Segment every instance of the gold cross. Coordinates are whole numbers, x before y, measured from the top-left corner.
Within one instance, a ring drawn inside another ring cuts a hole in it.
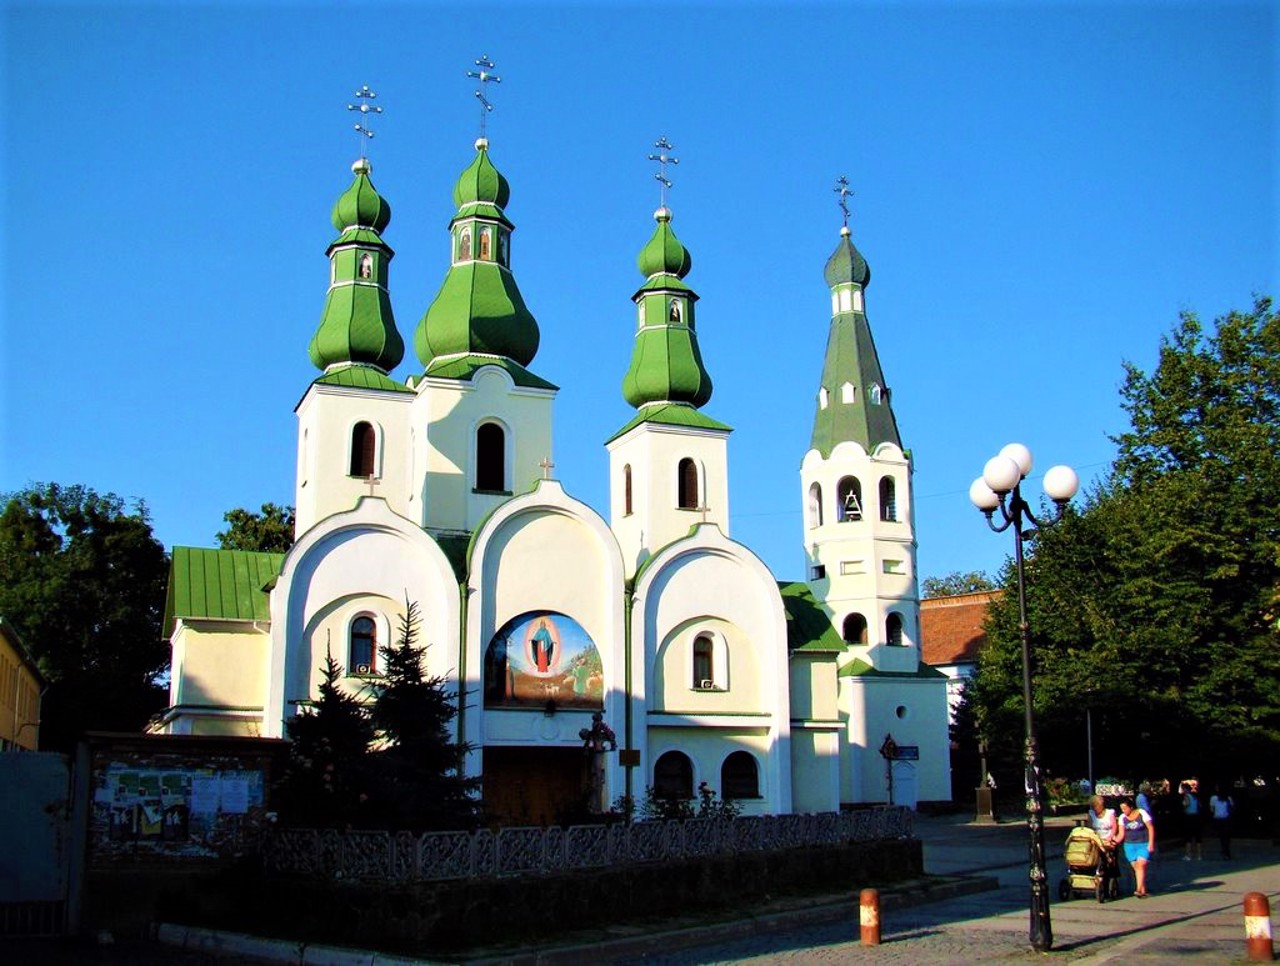
[[[538,465],[543,469],[544,475],[544,479],[548,480],[551,478],[550,471],[555,465],[548,457],[544,457]]]

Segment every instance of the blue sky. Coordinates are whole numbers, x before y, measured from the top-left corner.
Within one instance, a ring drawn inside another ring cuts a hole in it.
[[[659,191],[646,156],[660,134],[675,143],[673,226],[692,254],[701,350],[717,387],[704,412],[731,425],[731,530],[785,579],[803,576],[799,465],[807,446],[830,314],[822,270],[841,226],[832,185],[840,173],[851,180],[854,240],[873,268],[866,306],[905,444],[913,450],[920,575],[998,567],[1011,548],[967,502],[967,487],[987,457],[1011,439],[1030,445],[1042,470],[1067,461],[1087,480],[1106,469],[1126,420],[1117,401],[1124,359],[1147,367],[1182,309],[1208,320],[1277,290],[1277,12],[1271,3],[1084,3],[614,4],[6,3],[4,9],[3,375],[0,492],[51,479],[146,499],[163,543],[210,546],[228,508],[292,502],[296,403],[315,374],[306,353],[325,298],[330,210],[360,149],[345,106],[361,83],[372,86],[385,110],[369,149],[377,187],[393,206],[391,288],[398,326],[407,343],[445,274],[451,186],[472,155],[479,114],[465,70],[484,52],[497,62],[490,155],[512,184],[513,268],[543,336],[533,370],[562,386],[555,419],[555,472],[570,492],[603,511],[608,478],[604,441],[632,415],[619,393],[631,346],[637,253],[649,236]],[[396,376],[417,371],[411,348]]]

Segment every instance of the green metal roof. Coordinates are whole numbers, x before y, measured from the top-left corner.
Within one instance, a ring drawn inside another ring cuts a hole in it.
[[[779,582],[779,589],[782,596],[786,615],[788,646],[789,651],[801,651],[809,653],[841,653],[845,651],[846,645],[834,628],[828,615],[814,597],[808,584],[804,582]]]
[[[914,678],[925,679],[947,678],[946,674],[927,665],[920,665],[917,670],[909,672],[894,672],[878,670],[867,662],[860,659],[856,659],[838,670],[838,677],[878,677],[902,679]]]
[[[835,313],[831,321],[820,386],[827,393],[826,407],[818,400],[810,446],[827,458],[839,442],[856,441],[870,454],[880,443],[889,442],[902,446],[886,383],[867,319],[862,310]],[[828,282],[833,285],[857,280],[857,265],[845,264],[854,255],[861,259],[844,234],[827,269]],[[853,387],[852,399],[846,403],[843,388],[847,383]],[[861,277],[869,280],[869,270],[862,261]],[[833,274],[832,262],[841,262],[840,269]],[[873,387],[879,387],[878,402]]]
[[[355,364],[341,368],[337,368],[327,372],[313,381],[313,384],[319,384],[410,393],[413,392],[408,387],[392,379],[379,369],[364,365]]]
[[[495,366],[507,372],[518,386],[556,391],[560,387],[536,375],[521,365],[506,357],[467,355],[459,357],[436,361],[427,367],[424,376],[454,379],[469,381],[474,373],[484,366]]]
[[[732,427],[711,418],[689,404],[681,403],[670,403],[663,405],[645,406],[625,425],[607,440],[606,444],[624,435],[637,426],[645,422],[669,425],[708,429],[732,433]]]
[[[166,633],[171,633],[174,620],[186,618],[233,621],[270,621],[269,597],[263,588],[279,574],[284,554],[234,550],[179,547],[172,548],[170,572],[163,625]]]

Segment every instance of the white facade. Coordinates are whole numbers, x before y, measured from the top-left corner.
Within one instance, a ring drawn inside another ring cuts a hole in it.
[[[752,814],[825,811],[888,800],[887,769],[894,771],[900,801],[949,797],[946,684],[921,668],[911,461],[898,445],[842,442],[827,456],[810,449],[801,466],[808,587],[785,591],[756,555],[730,538],[728,428],[644,420],[609,442],[609,520],[571,496],[552,473],[553,388],[500,359],[469,354],[466,376],[413,378],[401,389],[338,385],[327,375],[309,388],[297,408],[297,538],[269,591],[269,622],[203,621],[198,614],[174,614],[174,695],[199,694],[225,709],[219,720],[246,720],[244,732],[282,738],[290,719],[315,698],[328,655],[347,671],[343,685],[360,695],[379,674],[378,648],[394,640],[409,601],[417,605],[430,673],[446,680],[459,706],[454,736],[469,746],[465,771],[483,778],[486,800],[511,820],[553,821],[583,761],[580,733],[598,710],[617,736],[619,753],[607,756],[604,798],[641,797],[648,786],[693,797],[702,782]],[[215,646],[229,654],[238,635],[249,670],[218,674],[216,690],[199,688]],[[889,764],[878,752],[887,734],[919,755]],[[200,713],[174,710],[168,730],[201,731]],[[833,404],[852,404],[856,392],[837,388]],[[819,617],[803,631],[799,606]],[[845,500],[848,479],[858,481],[857,500]]]

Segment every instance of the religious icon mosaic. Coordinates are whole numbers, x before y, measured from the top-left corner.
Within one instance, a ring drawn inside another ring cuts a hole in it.
[[[569,616],[553,611],[532,611],[515,617],[500,628],[488,645],[484,663],[484,695],[486,708],[524,708],[542,711],[551,701],[559,709],[597,710],[603,708],[603,667],[598,649],[583,627]]]

